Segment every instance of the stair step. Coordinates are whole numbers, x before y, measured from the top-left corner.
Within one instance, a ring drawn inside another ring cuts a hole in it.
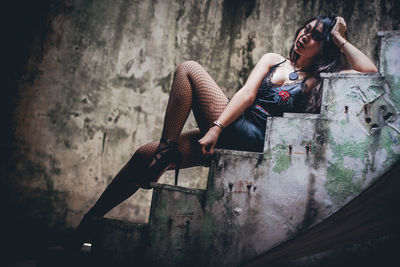
[[[100,223],[98,228],[96,238],[93,242],[91,252],[92,256],[106,265],[103,266],[120,266],[137,265],[141,266],[148,238],[148,226],[149,225],[104,218]]]

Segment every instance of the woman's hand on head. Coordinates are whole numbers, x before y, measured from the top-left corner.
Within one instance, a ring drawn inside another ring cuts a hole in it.
[[[214,149],[219,137],[220,131],[221,131],[219,127],[213,126],[215,127],[211,127],[208,131],[202,138],[198,140],[203,156],[208,156],[213,154],[214,153]]]
[[[336,20],[335,24],[332,29],[331,33],[333,40],[334,43],[339,47],[346,41],[346,37],[345,33],[347,29],[346,23],[343,17],[339,17],[339,16],[334,20]]]
[[[347,41],[345,33],[347,28],[345,20],[341,17],[336,17],[336,21],[334,26],[332,29],[331,34],[333,42],[340,48],[342,53],[345,55],[353,70],[364,73],[373,73],[378,72],[378,70],[374,62],[373,62],[362,52],[353,45]]]

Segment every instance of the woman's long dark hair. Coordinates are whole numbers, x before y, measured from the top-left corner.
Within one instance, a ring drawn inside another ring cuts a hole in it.
[[[305,22],[304,25],[297,30],[295,36],[292,46],[289,53],[289,58],[292,62],[296,62],[301,56],[294,51],[294,49],[296,38],[301,30],[309,23],[315,20],[317,21],[314,27],[317,27],[321,22],[323,26],[323,34],[324,38],[321,42],[321,53],[317,55],[308,71],[312,73],[317,82],[315,87],[311,91],[311,92],[307,97],[307,103],[306,112],[318,113],[320,111],[322,94],[322,80],[320,77],[320,72],[336,72],[345,68],[345,60],[339,48],[334,43],[330,34],[335,22],[336,15],[332,14],[329,15],[319,15]]]

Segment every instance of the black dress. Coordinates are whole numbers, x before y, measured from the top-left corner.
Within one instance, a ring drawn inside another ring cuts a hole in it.
[[[271,82],[271,78],[276,68],[287,60],[285,60],[273,66],[263,80],[257,94],[255,102],[234,122],[225,129],[222,132],[217,143],[217,148],[221,148],[237,150],[261,152],[263,151],[266,127],[266,120],[268,116],[282,116],[284,112],[305,112],[306,105],[306,101],[303,95],[303,89],[305,85],[305,80],[301,80],[288,84],[278,85]]]

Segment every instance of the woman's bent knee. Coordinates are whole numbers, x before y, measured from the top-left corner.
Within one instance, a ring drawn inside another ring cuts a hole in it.
[[[191,69],[195,67],[201,67],[201,66],[198,62],[194,61],[184,61],[178,65],[176,69],[176,72],[180,72],[184,71],[188,72]]]

